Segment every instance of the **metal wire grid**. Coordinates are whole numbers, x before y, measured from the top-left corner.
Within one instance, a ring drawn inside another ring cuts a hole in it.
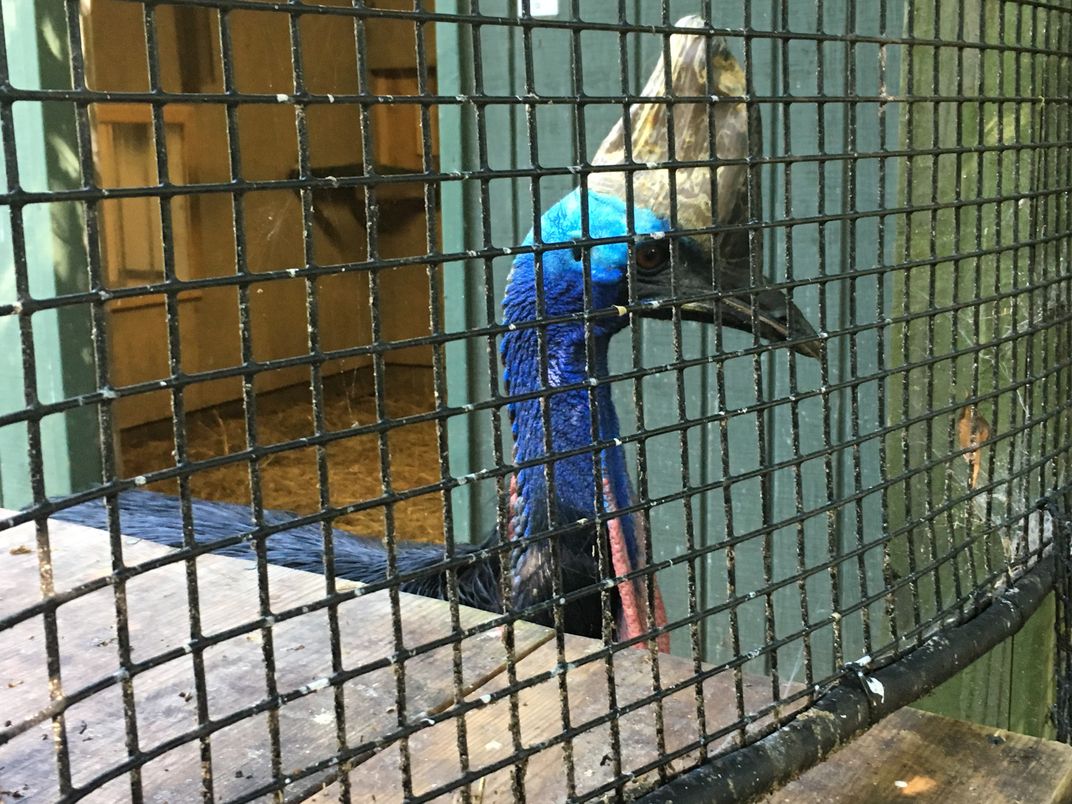
[[[185,741],[200,745],[203,798],[214,797],[212,736],[238,720],[266,713],[273,781],[236,799],[299,797],[322,770],[338,768],[342,797],[358,797],[345,771],[386,745],[398,745],[403,796],[420,801],[455,790],[468,801],[470,784],[500,767],[512,766],[513,794],[525,799],[525,759],[552,744],[562,745],[569,797],[621,794],[628,780],[651,770],[667,781],[672,760],[732,735],[749,744],[786,721],[791,703],[810,700],[855,672],[841,623],[858,616],[871,669],[910,653],[937,631],[983,607],[994,589],[1037,562],[1050,540],[1030,502],[1067,484],[1070,379],[1067,328],[1072,311],[1068,219],[1070,106],[1056,88],[1067,85],[1072,10],[1065,3],[1003,2],[993,38],[981,4],[979,23],[959,19],[954,37],[914,30],[922,8],[939,18],[942,3],[909,3],[898,36],[888,1],[881,3],[877,33],[856,33],[855,4],[845,5],[845,31],[827,32],[828,9],[818,0],[813,32],[788,32],[789,5],[772,3],[772,30],[758,30],[746,3],[742,27],[724,30],[711,0],[696,9],[718,32],[737,39],[748,71],[757,41],[786,53],[798,42],[875,46],[882,55],[882,91],[872,97],[856,91],[856,57],[848,58],[844,93],[825,92],[824,47],[818,47],[817,93],[750,97],[767,112],[790,104],[817,107],[818,152],[794,155],[790,113],[777,126],[781,151],[742,161],[752,171],[782,172],[785,191],[778,216],[768,221],[750,200],[750,238],[780,238],[785,275],[776,288],[817,291],[817,329],[846,344],[847,373],[833,373],[824,359],[814,388],[798,382],[798,361],[788,358],[788,394],[771,396],[766,376],[773,347],[760,342],[730,351],[716,330],[712,353],[690,358],[679,309],[672,319],[673,360],[658,370],[674,373],[676,423],[622,435],[637,454],[638,502],[621,510],[649,519],[654,508],[682,503],[685,546],[659,565],[686,569],[688,608],[669,628],[686,630],[695,675],[683,683],[663,684],[654,661],[651,696],[621,708],[614,699],[614,642],[607,587],[602,590],[604,648],[581,661],[604,663],[611,707],[595,721],[572,723],[567,674],[554,669],[519,682],[512,610],[468,630],[460,624],[456,570],[477,559],[456,554],[451,493],[463,483],[488,479],[498,485],[497,521],[505,533],[509,476],[517,469],[504,452],[495,280],[503,258],[530,250],[540,271],[543,246],[494,242],[491,183],[502,178],[522,181],[530,189],[534,227],[549,201],[540,182],[578,176],[582,187],[599,168],[589,164],[584,107],[651,102],[632,91],[630,38],[640,30],[627,2],[618,2],[617,20],[593,22],[573,0],[566,19],[532,19],[523,1],[521,15],[434,11],[418,0],[410,10],[233,0],[189,0],[178,5],[211,9],[218,23],[223,92],[162,91],[156,2],[143,4],[150,91],[117,93],[87,87],[79,4],[66,3],[71,86],[33,90],[10,84],[6,48],[0,54],[0,121],[16,292],[0,309],[19,325],[25,407],[0,415],[0,427],[25,427],[33,503],[4,524],[37,523],[42,603],[2,620],[3,630],[37,616],[44,621],[52,704],[31,721],[5,727],[3,741],[51,718],[61,797],[71,800],[128,773],[133,800],[144,799],[141,766]],[[336,753],[296,773],[283,771],[278,709],[309,691],[278,689],[272,627],[310,609],[273,611],[268,593],[265,538],[309,522],[320,524],[325,550],[325,597],[311,608],[326,610],[331,628]],[[169,181],[167,148],[155,148],[157,185],[103,190],[95,184],[90,104],[150,103],[155,143],[164,143],[167,104],[218,104],[226,110],[230,180],[181,186]],[[444,644],[404,645],[393,511],[399,503],[425,493],[442,496],[455,704],[435,714],[407,712],[407,661]],[[182,655],[176,650],[134,662],[128,634],[127,581],[174,561],[185,562],[198,727],[152,749],[139,745],[134,689],[136,676]],[[114,403],[164,388],[170,392],[176,463],[137,481],[175,480],[183,501],[184,551],[148,564],[126,566],[115,494],[137,484],[116,474]],[[397,718],[393,733],[355,745],[347,737],[344,683],[387,664],[343,665],[337,615],[341,602],[386,588],[392,598]],[[492,766],[470,768],[465,714],[487,703],[468,699],[461,659],[461,638],[502,626],[508,686],[494,697],[509,700],[513,756]],[[28,207],[74,201],[82,210],[88,265],[85,289],[43,298],[31,293],[24,222]],[[107,198],[159,198],[163,282],[109,288],[102,269],[99,205]],[[113,589],[120,674],[75,691],[62,686],[57,611],[65,603],[109,586]],[[23,190],[14,113],[17,103],[65,103],[76,115],[79,185],[67,190]],[[48,517],[66,506],[106,498],[115,575],[58,594],[50,583]],[[113,387],[106,302],[152,294],[166,298],[169,375],[151,383]],[[698,483],[683,460],[680,493],[651,494],[648,440],[675,435],[683,455],[693,446],[684,372],[714,364],[718,409],[698,422],[717,426],[723,477]],[[246,541],[256,546],[260,616],[225,633],[204,634],[195,559],[214,548]],[[818,237],[818,277],[795,275],[794,226],[855,226],[875,221],[880,255],[898,250],[894,261],[859,265],[852,235],[844,262],[856,281],[875,278],[876,308],[859,310],[850,291],[845,319],[828,310],[825,290],[843,271],[827,265],[827,237]],[[237,289],[242,364],[191,375],[183,369],[178,293],[217,286]],[[216,193],[232,197],[235,274],[179,279],[171,204],[179,196]],[[41,399],[34,315],[70,308],[90,315],[96,390],[46,402]],[[235,83],[231,20],[241,10],[269,11],[288,18],[294,86],[284,97],[242,92]],[[128,757],[79,788],[72,783],[66,710],[115,683],[121,688]],[[47,496],[41,421],[85,406],[97,410],[102,483],[59,499]],[[300,193],[304,262],[291,268],[253,272],[249,266],[244,194],[269,189]],[[240,377],[248,447],[212,459],[190,459],[185,394],[194,383]],[[209,545],[196,541],[189,480],[198,472],[233,463],[248,465],[254,529]],[[282,103],[293,107],[299,171],[295,179],[253,180],[244,177],[237,116],[243,105]],[[266,697],[223,718],[210,717],[203,653],[208,647],[247,632],[262,638]],[[305,355],[256,360],[252,343],[251,286],[302,277],[309,334]],[[333,578],[332,522],[343,514],[374,508],[384,510],[388,579],[356,591],[339,591]],[[624,767],[618,722],[626,713],[693,687],[699,732],[686,748],[668,750],[659,706],[659,759],[640,768]],[[258,374],[296,365],[309,368],[314,434],[291,442],[260,443],[254,382]],[[330,97],[308,91],[303,75],[302,18],[324,15],[354,29],[359,91]],[[364,191],[367,259],[357,263],[319,265],[314,254],[314,191],[356,187]],[[320,512],[282,525],[265,520],[261,468],[275,454],[315,446]],[[307,109],[330,102],[359,108],[363,176],[317,179],[310,156]],[[351,270],[368,274],[372,342],[325,350],[318,337],[320,280]],[[378,422],[333,432],[325,426],[322,366],[349,356],[371,359]],[[370,92],[367,39],[375,21],[412,22],[416,34],[417,96],[383,96]],[[396,266],[428,265],[429,336],[391,341],[382,333],[380,273]],[[408,176],[377,174],[371,110],[380,105],[419,105],[424,164]],[[424,184],[425,253],[401,259],[381,256],[378,192],[392,183]],[[326,450],[333,442],[362,435],[377,437],[383,489],[376,498],[333,505]],[[387,357],[397,349],[432,346],[435,410],[393,420],[386,410]],[[388,435],[393,429],[425,421],[436,422],[440,482],[399,491],[392,485]],[[474,62],[471,91],[448,96],[430,90],[426,33],[432,24],[458,24],[468,36]],[[951,421],[966,403],[1000,410],[986,455],[988,483],[958,495],[947,466],[977,452],[956,440]],[[423,728],[446,720],[455,726],[461,774],[429,790],[414,790],[408,739]],[[472,259],[483,269],[485,324],[462,334],[447,331],[442,320],[441,270]],[[792,456],[746,473],[734,472],[728,419],[754,415],[759,446],[768,442],[768,417],[786,409],[791,420]],[[478,249],[446,254],[439,248],[439,191],[449,182],[477,186],[483,241]],[[431,116],[451,104],[473,110],[478,164],[463,173],[441,172],[433,158]],[[482,30],[490,25],[520,31],[524,92],[518,99],[485,93]],[[495,464],[463,479],[452,474],[446,423],[475,411],[491,415]],[[795,513],[743,532],[734,526],[734,486],[758,479],[770,513],[769,477],[792,470]],[[823,108],[873,104],[881,120],[902,114],[905,145],[890,143],[883,123],[875,150],[864,150],[851,123],[842,149],[828,148]],[[445,346],[462,339],[485,344],[487,399],[458,407],[446,395]],[[529,165],[506,169],[490,166],[487,109],[496,104],[523,104]],[[519,692],[558,675],[562,731],[548,742],[526,744],[521,731]],[[599,96],[584,94],[584,34],[592,30],[618,36],[621,93]],[[568,31],[572,92],[561,97],[538,92],[535,30]],[[541,167],[539,108],[567,103],[576,117],[575,166]],[[1013,368],[1006,380],[965,400],[939,397],[934,377],[947,363],[955,379],[967,357],[976,390],[985,351],[1003,349]],[[962,109],[965,103],[1014,107],[1013,129],[987,144],[982,113],[976,145],[961,136],[965,115],[956,114],[956,145],[939,128],[939,107]],[[571,741],[604,723],[610,728],[613,780],[594,789],[579,787]],[[844,205],[828,203],[826,179],[817,182],[818,215],[795,216],[790,199],[796,165],[843,168]],[[735,678],[736,718],[710,732],[700,683],[728,672]],[[645,422],[643,331],[634,326],[629,342],[633,367],[606,380],[630,384],[638,422]],[[1013,88],[969,84],[967,62],[993,53],[1012,60]],[[973,300],[941,297],[935,287],[939,265],[972,265]],[[1020,284],[983,286],[984,259],[1029,254]],[[726,396],[729,358],[748,360],[755,401],[735,411]],[[692,501],[711,493],[723,496],[726,535],[698,533]],[[699,565],[713,556],[726,561],[727,598],[713,605],[702,599]],[[764,660],[771,683],[771,704],[753,711],[744,702],[745,669]],[[709,663],[701,636],[704,623],[723,616],[729,623],[731,657]],[[972,230],[974,242],[955,241],[954,253],[941,253],[936,233],[921,253],[908,230],[921,218],[930,232]],[[879,208],[862,210],[855,194],[857,165],[877,159]],[[738,589],[734,552],[762,543],[761,583]],[[787,634],[775,625],[774,596],[786,588],[800,595],[800,627]],[[821,407],[823,449],[807,452],[801,445],[801,409],[810,399]],[[860,431],[862,386],[874,382],[879,410],[901,412],[871,432]],[[971,339],[954,332],[946,352],[935,350],[937,321],[971,308]],[[749,652],[740,637],[747,599],[761,599],[763,644]],[[827,518],[827,561],[809,562],[805,522],[817,513]],[[772,540],[787,529],[794,535],[798,566],[784,577],[774,567]],[[985,339],[984,304],[1010,304],[1017,327]],[[778,650],[798,644],[804,657],[799,687],[786,693]],[[827,503],[808,509],[801,466],[818,459]],[[864,501],[878,493],[888,530],[877,543],[865,538]],[[677,6],[663,1],[657,23],[644,26],[668,54]],[[818,618],[808,603],[809,579],[828,577],[833,611]],[[963,165],[998,170],[989,194],[959,184]],[[867,483],[858,455],[877,439],[883,477]],[[857,336],[875,337],[879,364],[868,372],[858,364]],[[896,51],[905,63],[904,91],[894,96],[884,64]],[[992,220],[999,233],[987,243],[983,218],[1003,204],[1028,211]],[[830,410],[847,395],[852,428],[836,434]],[[851,489],[837,487],[833,468],[853,451]],[[568,666],[560,606],[554,606],[559,667]],[[878,586],[864,561],[878,543],[884,574]],[[999,557],[993,539],[1007,533],[1022,536],[1013,551]],[[943,159],[957,166],[952,198],[940,184]],[[956,53],[954,87],[942,73],[938,52]],[[905,54],[914,49],[934,50],[930,74]],[[588,366],[594,361],[593,313],[584,314]],[[964,528],[961,542],[943,544],[941,522]],[[1025,409],[1002,402],[1009,394],[1029,396]],[[905,334],[923,325],[922,353]],[[781,86],[789,86],[790,57],[781,59]],[[1024,477],[1020,493],[993,494]],[[764,729],[745,730],[766,714],[775,716]],[[546,539],[562,537],[568,525],[554,523]],[[954,523],[977,500],[983,511]],[[904,277],[894,308],[892,276]],[[923,394],[930,409],[918,413],[915,394]],[[602,548],[599,571],[613,575]],[[543,317],[540,326],[579,319]],[[895,161],[903,166],[896,180],[886,170]],[[585,233],[582,247],[606,243]],[[887,204],[900,181],[903,200]],[[546,385],[547,343],[540,339]],[[896,569],[900,549],[908,569]]]
[[[1067,743],[1072,742],[1072,637],[1070,626],[1070,603],[1072,599],[1072,577],[1070,573],[1069,548],[1072,524],[1059,506],[1052,501],[1047,501],[1052,517],[1063,525],[1054,530],[1054,581],[1053,586],[1055,601],[1055,699],[1052,714],[1056,740]]]

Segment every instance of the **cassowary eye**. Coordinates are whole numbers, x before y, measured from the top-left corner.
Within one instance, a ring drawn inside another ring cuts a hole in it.
[[[644,242],[638,245],[635,251],[636,266],[643,271],[653,271],[662,267],[669,260],[669,244],[666,240]]]

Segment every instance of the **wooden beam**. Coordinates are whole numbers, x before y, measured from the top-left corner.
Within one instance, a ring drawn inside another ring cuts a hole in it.
[[[575,795],[587,795],[615,779],[611,726],[601,720],[611,709],[605,659],[584,660],[604,647],[600,641],[567,635],[565,651],[569,727],[578,733],[568,742],[556,740],[565,731],[560,693],[561,675],[553,672],[560,664],[556,645],[549,641],[517,664],[517,677],[521,685],[542,674],[550,677],[517,693],[521,748],[529,753],[520,764],[526,800],[553,803],[570,798],[565,775],[565,751],[573,754]],[[629,649],[613,654],[614,704],[621,711],[617,726],[623,773],[635,774],[620,787],[633,796],[660,783],[658,770],[644,770],[666,754],[684,749],[699,739],[695,686],[690,684],[655,703],[651,656],[644,650]],[[478,771],[501,765],[470,786],[473,798],[485,804],[514,801],[511,777],[515,749],[510,729],[510,698],[491,699],[506,686],[506,674],[500,674],[469,698],[489,702],[465,717],[469,770]],[[422,731],[410,739],[414,796],[426,795],[461,775],[455,723],[446,722]],[[386,752],[354,769],[350,777],[352,789],[377,789],[377,803],[403,801],[397,752]],[[702,685],[707,733],[713,734],[738,720],[735,682],[731,671],[708,678]],[[659,656],[659,680],[664,690],[693,676],[692,661],[665,654]],[[744,678],[741,690],[746,710],[753,713],[770,704],[771,687],[767,678]],[[698,750],[686,752],[667,766],[670,773],[683,771],[700,761]],[[734,729],[713,743],[710,750],[726,750],[739,735]],[[312,801],[326,803],[338,800],[339,789],[333,784]],[[755,720],[747,729],[751,734],[769,724],[769,717]]]

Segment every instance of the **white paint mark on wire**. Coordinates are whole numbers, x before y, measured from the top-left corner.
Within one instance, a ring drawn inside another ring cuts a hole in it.
[[[529,12],[532,17],[550,17],[557,16],[559,12],[559,0],[528,0],[528,6]],[[518,0],[517,6],[519,17],[523,15],[526,3],[525,0]]]

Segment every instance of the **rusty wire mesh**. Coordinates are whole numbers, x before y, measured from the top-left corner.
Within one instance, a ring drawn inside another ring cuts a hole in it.
[[[344,801],[370,795],[362,769],[386,755],[396,775],[383,798],[538,798],[537,758],[554,751],[565,798],[630,797],[741,750],[772,784],[815,758],[800,750],[774,771],[746,752],[765,736],[816,740],[793,720],[803,707],[867,704],[839,738],[908,702],[1017,627],[1058,578],[1056,725],[1068,740],[1067,534],[1072,292],[1072,7],[1064,0],[759,3],[637,2],[532,2],[266,2],[250,0],[84,3],[35,3],[66,79],[30,80],[17,67],[25,8],[5,2],[0,20],[0,137],[4,150],[1,320],[12,396],[0,412],[4,480],[26,475],[22,493],[5,486],[6,530],[33,523],[30,590],[0,611],[0,632],[40,635],[40,678],[3,691],[16,713],[0,727],[0,775],[44,750],[52,771],[33,790],[66,802],[107,790],[139,802],[166,788],[159,763],[192,745],[199,774],[178,791],[207,800],[299,799],[327,785]],[[742,265],[800,308],[822,345],[789,350],[759,324],[754,283],[743,334],[689,320],[699,303],[724,321],[735,297],[717,281],[697,298],[662,301],[657,322],[637,277],[652,239],[630,212],[620,233],[593,232],[587,201],[568,239],[523,234],[577,184],[645,205],[643,177],[664,170],[711,186],[668,184],[666,271],[681,275],[693,244],[743,242]],[[138,645],[126,590],[161,569],[183,567],[185,642],[158,649]],[[527,259],[535,266],[534,387],[500,376],[500,350],[513,329],[498,304],[512,262]],[[112,596],[111,671],[89,678],[67,671],[65,609],[100,593]],[[96,525],[110,534],[106,570],[71,586],[55,586],[50,532],[58,518]],[[552,501],[566,497],[554,464],[588,454],[581,522],[551,514],[531,533],[518,501],[517,474],[535,466]],[[189,661],[191,721],[168,738],[146,743],[141,680]],[[205,555],[244,556],[257,566],[248,615],[219,630],[205,604]],[[699,110],[699,157],[682,140],[634,160],[630,109]],[[242,638],[258,643],[260,694],[217,708],[212,653]],[[729,82],[681,95],[671,80],[646,84],[655,62],[673,56],[675,37],[693,37]],[[298,683],[288,668],[286,626],[313,612],[324,617],[323,673]],[[116,694],[111,762],[79,760],[78,706]],[[290,543],[290,562],[324,577],[318,599],[280,606],[268,570]],[[579,309],[560,312],[541,272],[564,249],[577,256]],[[347,612],[380,599],[382,652],[348,653]],[[446,632],[413,642],[405,619],[412,592],[442,598]],[[34,113],[67,172],[44,182],[27,175]],[[288,712],[321,701],[327,748],[295,748]],[[600,254],[626,252],[620,308],[596,303]],[[546,545],[552,569],[539,595],[516,588],[526,544]],[[498,686],[480,695],[464,646],[483,639],[498,651]],[[236,770],[220,741],[247,722],[263,758],[253,772]],[[589,445],[563,448],[552,434],[563,394],[577,403]],[[558,702],[550,735],[526,730],[527,697],[550,687]],[[347,562],[348,527],[385,544],[376,573]],[[123,425],[160,402],[163,451],[133,459],[147,432]],[[523,666],[528,619],[544,623],[554,658],[536,672]],[[742,196],[736,218],[686,209],[693,193],[718,198],[734,180]],[[139,529],[144,486],[167,493],[172,528]],[[524,415],[544,424],[536,457],[518,458],[510,425]],[[622,571],[608,543],[627,518],[641,557]],[[125,534],[172,544],[177,552],[127,562]],[[643,695],[617,698],[630,656],[646,657]],[[574,683],[597,671],[607,697],[582,715]],[[559,376],[556,332],[574,328],[576,378]],[[627,631],[618,617],[627,588],[645,599],[641,633]],[[153,304],[154,331],[121,330],[117,311]],[[389,686],[390,706],[364,721],[358,698],[373,684]],[[155,338],[164,362],[134,377],[122,367]],[[602,323],[626,312],[636,321],[603,355]],[[107,61],[132,48],[143,71],[125,84]],[[742,108],[744,151],[730,155],[718,143]],[[592,159],[615,122],[626,127],[616,159]],[[970,636],[953,659],[933,639],[982,622]],[[265,428],[270,405],[301,414],[293,427]],[[284,501],[266,479],[297,455]],[[226,331],[227,347],[214,363],[200,330]],[[105,152],[122,138],[133,154],[110,175]],[[444,728],[452,759],[421,770]],[[42,215],[66,257],[42,258]],[[494,706],[503,725],[493,742],[475,723]],[[434,707],[421,695],[433,670],[447,693]],[[612,491],[616,470],[635,478],[632,500]],[[613,398],[622,422],[611,436],[599,411]],[[578,538],[582,581],[562,580]],[[148,249],[132,269],[114,256],[141,243]],[[586,651],[566,636],[583,608]],[[271,404],[262,393],[289,384],[302,392]],[[271,335],[297,332],[297,344],[272,352]],[[44,337],[59,320],[67,352]],[[219,302],[193,324],[196,298]],[[406,43],[404,67],[393,63],[395,37]],[[223,435],[201,450],[197,428]],[[1005,616],[1015,593],[1034,603]]]

